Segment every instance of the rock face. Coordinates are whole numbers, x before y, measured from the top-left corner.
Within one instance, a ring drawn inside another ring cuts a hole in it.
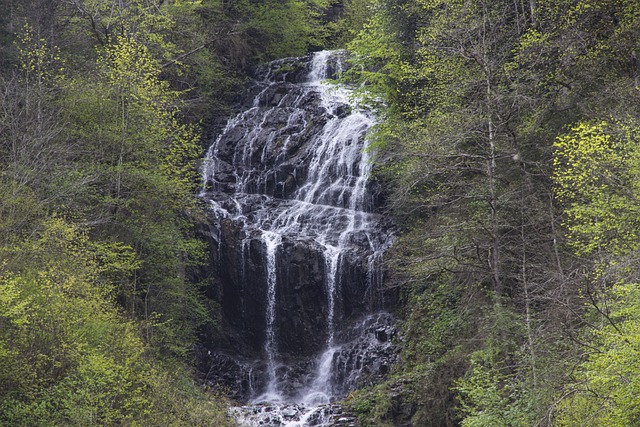
[[[224,336],[212,343],[202,362],[208,381],[224,385],[231,396],[241,401],[281,401],[311,404],[329,403],[355,387],[383,376],[393,361],[391,338],[394,333],[392,317],[381,312],[386,306],[382,286],[381,258],[390,241],[380,216],[375,213],[376,185],[370,179],[371,159],[366,147],[365,135],[374,122],[371,113],[352,107],[348,90],[323,83],[341,70],[343,52],[320,52],[308,57],[276,61],[258,72],[257,81],[246,96],[245,111],[229,121],[221,135],[211,144],[204,163],[202,198],[210,207],[210,227],[204,231],[211,244],[210,269],[214,278],[207,293],[221,305]]]

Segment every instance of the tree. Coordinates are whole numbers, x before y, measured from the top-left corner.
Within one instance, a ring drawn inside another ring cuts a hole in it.
[[[559,198],[563,202],[566,214],[566,226],[571,244],[575,252],[588,260],[585,290],[590,303],[585,319],[587,326],[579,338],[584,344],[585,358],[578,362],[574,377],[565,387],[558,406],[557,426],[598,425],[624,426],[636,424],[640,416],[636,397],[639,385],[632,374],[636,368],[638,340],[637,322],[640,311],[637,302],[638,285],[634,282],[638,279],[637,204],[639,159],[637,125],[633,120],[622,122],[611,119],[607,121],[577,123],[565,134],[557,138],[554,177]]]
[[[93,178],[80,197],[68,208],[83,213],[87,221],[94,225],[93,232],[103,240],[125,242],[133,247],[143,262],[132,288],[120,296],[132,315],[140,315],[149,321],[149,338],[161,346],[164,342],[175,350],[188,348],[196,327],[203,319],[204,310],[199,302],[197,289],[187,281],[185,267],[192,262],[197,262],[202,253],[203,245],[192,238],[187,221],[181,217],[188,210],[195,214],[197,210],[193,194],[197,183],[193,163],[200,150],[195,127],[181,124],[178,119],[179,93],[170,89],[168,83],[159,79],[160,67],[147,48],[130,37],[119,37],[116,44],[107,46],[98,60],[95,77],[89,82],[79,77],[70,82],[68,104],[69,120],[77,125],[70,130],[69,138],[85,148],[84,155],[78,158],[78,167]]]
[[[378,10],[383,16],[369,20],[364,32],[351,44],[362,57],[362,70],[354,69],[359,76],[391,104],[375,138],[381,151],[378,177],[388,187],[388,206],[402,229],[390,255],[394,284],[405,298],[407,344],[402,345],[406,359],[425,361],[402,365],[408,378],[420,377],[418,423],[452,426],[456,421],[445,408],[453,399],[452,386],[457,383],[457,398],[462,405],[457,421],[470,425],[491,424],[482,414],[524,425],[532,421],[543,423],[552,392],[562,377],[572,346],[563,341],[563,334],[576,324],[564,304],[575,304],[577,283],[566,271],[575,267],[563,246],[560,219],[550,180],[553,137],[570,118],[568,113],[561,113],[550,88],[540,89],[526,64],[531,58],[527,43],[538,21],[538,9],[529,2],[408,1],[401,4],[381,1]],[[436,316],[424,301],[440,301],[442,285],[449,289],[449,304]],[[431,333],[453,317],[456,338]],[[433,405],[435,390],[446,390],[443,406]],[[456,377],[469,368],[459,383]],[[547,368],[550,360],[555,361],[554,369]]]
[[[55,415],[64,417],[69,416],[74,424],[81,421],[75,418],[80,407],[92,411],[81,418],[86,423],[93,419],[114,422],[132,411],[140,411],[148,402],[134,399],[144,386],[136,378],[135,368],[141,360],[143,349],[132,322],[122,322],[109,301],[112,289],[110,282],[96,286],[98,269],[93,246],[84,233],[58,219],[45,221],[36,238],[2,248],[3,259],[8,260],[2,265],[1,276],[4,325],[0,341],[3,368],[0,419],[10,424],[26,423],[40,426],[47,416],[46,408],[57,400],[59,405],[66,408]],[[99,391],[104,400],[72,403],[73,397],[92,392],[88,383],[75,383],[85,374],[101,385]],[[84,369],[101,360],[90,373]],[[109,270],[110,266],[106,263],[101,266],[101,270]],[[109,385],[105,382],[113,375],[113,382]],[[127,397],[133,400],[125,405]]]
[[[556,415],[556,426],[568,427],[605,425],[615,427],[636,425],[640,417],[640,406],[637,397],[640,392],[640,383],[636,374],[638,369],[638,347],[640,343],[640,307],[638,303],[640,288],[636,283],[621,283],[614,286],[603,298],[603,305],[594,315],[593,320],[597,328],[585,331],[584,338],[588,341],[590,350],[585,359],[577,367],[573,384],[565,389],[564,399],[560,401]]]
[[[556,150],[554,178],[556,182],[558,198],[565,204],[566,224],[572,244],[578,254],[598,254],[621,255],[638,249],[638,217],[640,207],[637,202],[638,182],[640,171],[640,160],[637,141],[636,126],[632,123],[604,122],[580,123],[573,126],[569,133],[559,137],[555,143]]]
[[[1,424],[38,426],[141,425],[157,426],[176,425],[228,425],[224,406],[198,392],[184,368],[152,357],[140,334],[139,325],[132,319],[125,318],[115,304],[116,284],[108,279],[132,274],[139,266],[129,247],[92,242],[85,231],[58,218],[43,221],[37,234],[0,249],[4,261],[0,266],[0,415]]]
[[[19,60],[19,68],[6,76],[0,78],[1,87],[0,100],[0,191],[3,195],[0,201],[2,223],[0,230],[4,242],[8,242],[9,237],[27,229],[32,221],[48,206],[65,194],[63,190],[52,185],[61,174],[60,165],[70,157],[73,149],[61,136],[63,128],[59,114],[52,106],[52,102],[59,93],[60,85],[64,78],[61,70],[62,62],[56,49],[49,47],[45,39],[37,37],[30,25],[25,24],[17,44]]]

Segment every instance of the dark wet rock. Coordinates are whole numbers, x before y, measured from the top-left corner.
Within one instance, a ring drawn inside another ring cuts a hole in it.
[[[210,243],[211,253],[208,265],[200,275],[207,280],[206,294],[220,307],[219,331],[205,331],[199,366],[206,381],[221,388],[239,402],[256,398],[267,391],[269,382],[275,380],[278,394],[287,400],[298,401],[318,377],[321,365],[319,356],[331,345],[336,349],[326,359],[332,366],[331,390],[322,390],[324,401],[340,398],[355,387],[377,381],[385,375],[394,361],[392,318],[385,314],[370,315],[385,308],[389,302],[382,289],[383,273],[381,257],[388,243],[387,231],[374,207],[379,186],[365,182],[365,171],[371,165],[364,148],[364,134],[373,121],[368,113],[354,110],[344,98],[329,102],[320,93],[318,81],[304,84],[310,72],[309,57],[276,61],[268,68],[258,70],[256,86],[247,92],[246,110],[230,121],[221,135],[214,141],[202,166],[205,180],[202,199],[210,209],[209,223],[201,225],[199,231]],[[250,410],[263,417],[262,423],[282,423],[303,415],[298,408],[263,405]],[[324,78],[336,77],[342,66],[339,58],[330,56]],[[325,425],[312,419],[322,413],[309,413],[308,425]],[[270,246],[267,236],[277,230],[277,242]]]
[[[343,394],[353,389],[377,383],[383,380],[396,360],[395,350],[392,339],[396,334],[395,321],[391,315],[384,313],[368,316],[362,320],[353,324],[350,328],[345,328],[338,338],[344,340],[345,344],[341,346],[339,351],[334,355],[333,370],[335,377],[336,393]],[[382,329],[384,332],[384,339],[380,339]]]

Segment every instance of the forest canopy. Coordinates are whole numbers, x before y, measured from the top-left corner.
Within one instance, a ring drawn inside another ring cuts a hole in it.
[[[637,424],[638,396],[632,371],[637,343],[633,335],[637,314],[633,297],[637,283],[636,181],[638,150],[640,60],[638,53],[640,12],[635,1],[545,0],[518,1],[410,0],[400,2],[381,0],[357,3],[375,10],[349,44],[362,71],[352,76],[388,104],[375,137],[381,150],[379,176],[388,191],[388,209],[400,228],[389,262],[392,275],[387,285],[398,288],[402,296],[403,332],[402,361],[386,384],[352,395],[354,409],[360,412],[363,425],[398,425],[401,421],[423,426],[629,426]]]
[[[233,97],[243,88],[253,66],[278,56],[302,55],[325,40],[320,18],[327,2],[289,0],[264,2],[117,0],[0,1],[0,81],[2,104],[0,115],[0,344],[0,425],[159,425],[231,425],[223,398],[197,382],[194,359],[199,330],[216,328],[216,307],[206,298],[194,272],[207,259],[206,246],[194,231],[205,213],[195,197],[199,182],[196,166],[208,134],[233,111]]]

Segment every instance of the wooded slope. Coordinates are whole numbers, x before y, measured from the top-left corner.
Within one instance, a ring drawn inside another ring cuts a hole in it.
[[[216,307],[205,299],[191,271],[206,259],[206,245],[195,237],[194,227],[205,215],[196,198],[199,184],[195,161],[202,155],[207,131],[228,118],[235,95],[242,90],[249,71],[258,63],[278,56],[302,54],[323,39],[317,19],[323,1],[253,1],[57,0],[1,0],[0,5],[0,424],[14,426],[129,425],[133,426],[228,425],[225,402],[196,383],[192,367],[198,328],[215,328]]]
[[[419,426],[633,426],[640,421],[639,383],[637,378],[640,313],[638,303],[638,180],[640,143],[640,10],[636,1],[544,0],[518,1],[414,0],[398,1],[374,0],[351,3],[373,13],[349,46],[357,53],[361,69],[353,77],[366,84],[371,94],[387,103],[382,109],[385,120],[377,134],[383,165],[378,174],[388,190],[388,209],[398,221],[399,237],[389,261],[392,277],[389,286],[398,286],[403,296],[401,311],[405,316],[401,366],[387,384],[353,396],[353,408],[362,414],[363,425],[399,425],[410,421]]]

